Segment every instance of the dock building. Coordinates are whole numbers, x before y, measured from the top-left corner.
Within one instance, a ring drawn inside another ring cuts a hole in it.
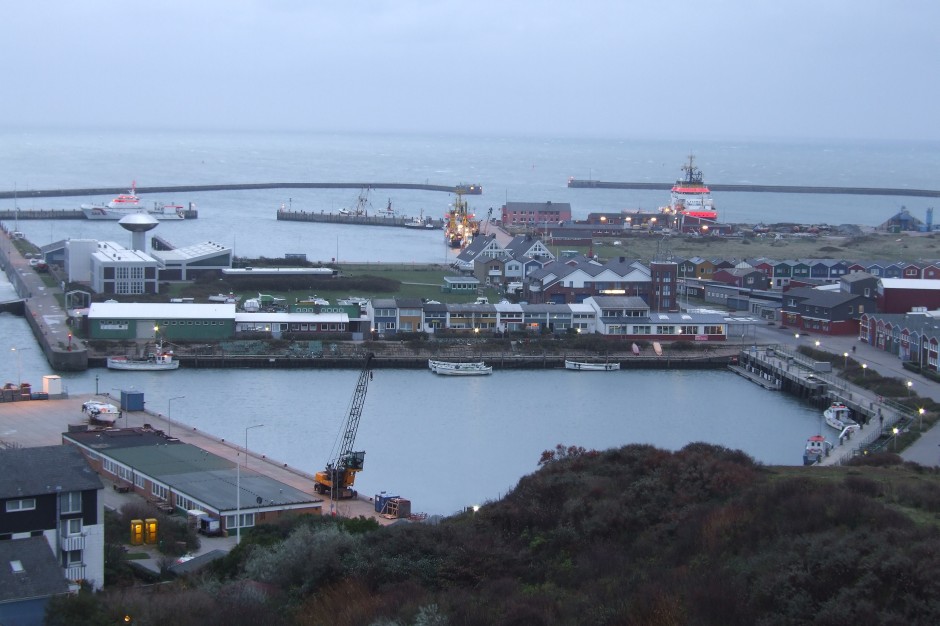
[[[198,510],[221,521],[221,528],[230,533],[237,528],[250,528],[259,523],[271,523],[286,515],[321,514],[322,499],[192,445],[145,426],[141,428],[96,430],[63,433],[63,442],[80,450],[94,470],[114,483],[116,489],[135,492],[160,508],[185,513]]]

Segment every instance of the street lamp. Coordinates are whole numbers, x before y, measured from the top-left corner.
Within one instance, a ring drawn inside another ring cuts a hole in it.
[[[820,341],[816,339],[815,344],[816,349],[819,349],[820,345]]]
[[[922,426],[923,416],[926,410],[922,407],[918,409],[919,419],[919,428],[922,432],[923,429]]]
[[[178,399],[182,399],[186,396],[179,396],[177,397],[173,397],[169,399],[168,404],[168,416],[167,420],[168,428],[168,437],[171,436],[172,414],[172,401]]]
[[[240,544],[240,533],[241,521],[240,517],[241,513],[240,504],[240,469],[241,465],[239,461],[236,465],[237,474],[236,493],[236,544]],[[247,464],[247,451],[248,432],[250,429],[263,427],[263,424],[258,424],[245,428],[245,444],[246,466]]]
[[[864,363],[862,365],[863,373],[863,377],[864,379],[867,369],[868,365]]]
[[[11,350],[14,354],[16,359],[17,366],[18,382],[18,386],[21,386],[22,383],[21,378],[21,370],[20,351],[18,351],[16,347],[12,347]]]
[[[897,437],[899,433],[899,429],[895,426],[892,430],[893,435],[894,439],[893,448],[894,446],[894,450],[896,453],[897,445]]]
[[[913,382],[909,380],[906,384],[908,390],[908,394],[909,398],[911,397],[912,389]]]
[[[844,370],[847,369],[847,364],[848,352],[844,352],[843,354],[844,360]]]

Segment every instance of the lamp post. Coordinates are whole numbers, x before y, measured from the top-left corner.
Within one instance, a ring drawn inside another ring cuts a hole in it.
[[[863,373],[863,377],[864,379],[867,369],[868,365],[863,363],[862,365]]]
[[[186,396],[179,396],[177,397],[173,397],[169,399],[168,404],[168,416],[167,420],[168,428],[168,437],[171,436],[172,414],[172,400],[182,399]]]
[[[893,446],[895,452],[896,452],[897,446],[897,437],[899,433],[899,429],[895,426],[892,430],[893,435],[894,439]]]
[[[16,347],[12,347],[11,350],[14,354],[16,359],[17,367],[18,381],[18,385],[22,385],[21,376],[21,370],[20,351]]]
[[[912,389],[913,382],[909,380],[906,384],[909,398],[911,397]]]
[[[847,369],[847,364],[848,352],[844,352],[843,354],[844,360],[844,365],[843,370]]]
[[[818,350],[820,347],[820,342],[821,341],[817,340],[815,342],[815,348]]]
[[[923,416],[926,410],[922,407],[918,409],[919,419],[919,428],[922,432],[923,428],[922,429]]]
[[[240,517],[241,513],[240,500],[240,469],[241,465],[240,462],[236,464],[237,475],[236,492],[236,544],[240,544],[240,533],[241,521]],[[248,431],[251,429],[263,427],[263,424],[258,424],[245,428],[245,445],[246,465],[247,467],[247,451]]]

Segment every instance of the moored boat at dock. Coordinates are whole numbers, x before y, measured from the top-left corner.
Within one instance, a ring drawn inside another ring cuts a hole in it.
[[[179,361],[174,359],[173,352],[164,349],[163,342],[161,341],[156,344],[154,352],[143,358],[138,358],[123,356],[115,356],[107,358],[107,368],[116,370],[135,371],[153,371],[174,370],[179,368]]]
[[[603,363],[574,361],[570,360],[565,360],[565,369],[579,371],[616,371],[620,369],[620,362],[615,362],[612,363],[608,362]]]
[[[183,205],[154,202],[152,207],[148,207],[142,203],[136,193],[136,180],[127,194],[120,194],[106,204],[81,204],[81,211],[88,220],[119,220],[128,215],[136,213],[144,212],[159,220],[183,220],[186,216]]]
[[[827,425],[841,432],[853,427],[857,430],[860,428],[856,421],[852,417],[852,411],[844,404],[840,402],[834,402],[823,412],[823,416]]]
[[[805,447],[803,457],[804,465],[813,465],[820,462],[824,457],[828,455],[833,446],[821,435],[815,435],[808,438]]]
[[[483,375],[487,375],[492,373],[492,366],[488,366],[483,362],[458,363],[442,361],[428,360],[429,369],[436,374],[454,376]]]
[[[445,217],[445,239],[450,248],[463,248],[470,244],[474,236],[479,235],[480,224],[469,211],[467,202],[462,198],[462,194],[458,192],[454,203],[450,210]]]

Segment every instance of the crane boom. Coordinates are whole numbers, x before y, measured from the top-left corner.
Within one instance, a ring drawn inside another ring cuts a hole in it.
[[[315,474],[315,490],[321,494],[329,492],[334,499],[355,497],[356,492],[353,488],[356,473],[363,469],[365,451],[353,451],[353,449],[369,384],[372,377],[370,368],[373,354],[369,353],[359,376],[345,424],[342,442],[337,457],[328,463],[325,470]]]

